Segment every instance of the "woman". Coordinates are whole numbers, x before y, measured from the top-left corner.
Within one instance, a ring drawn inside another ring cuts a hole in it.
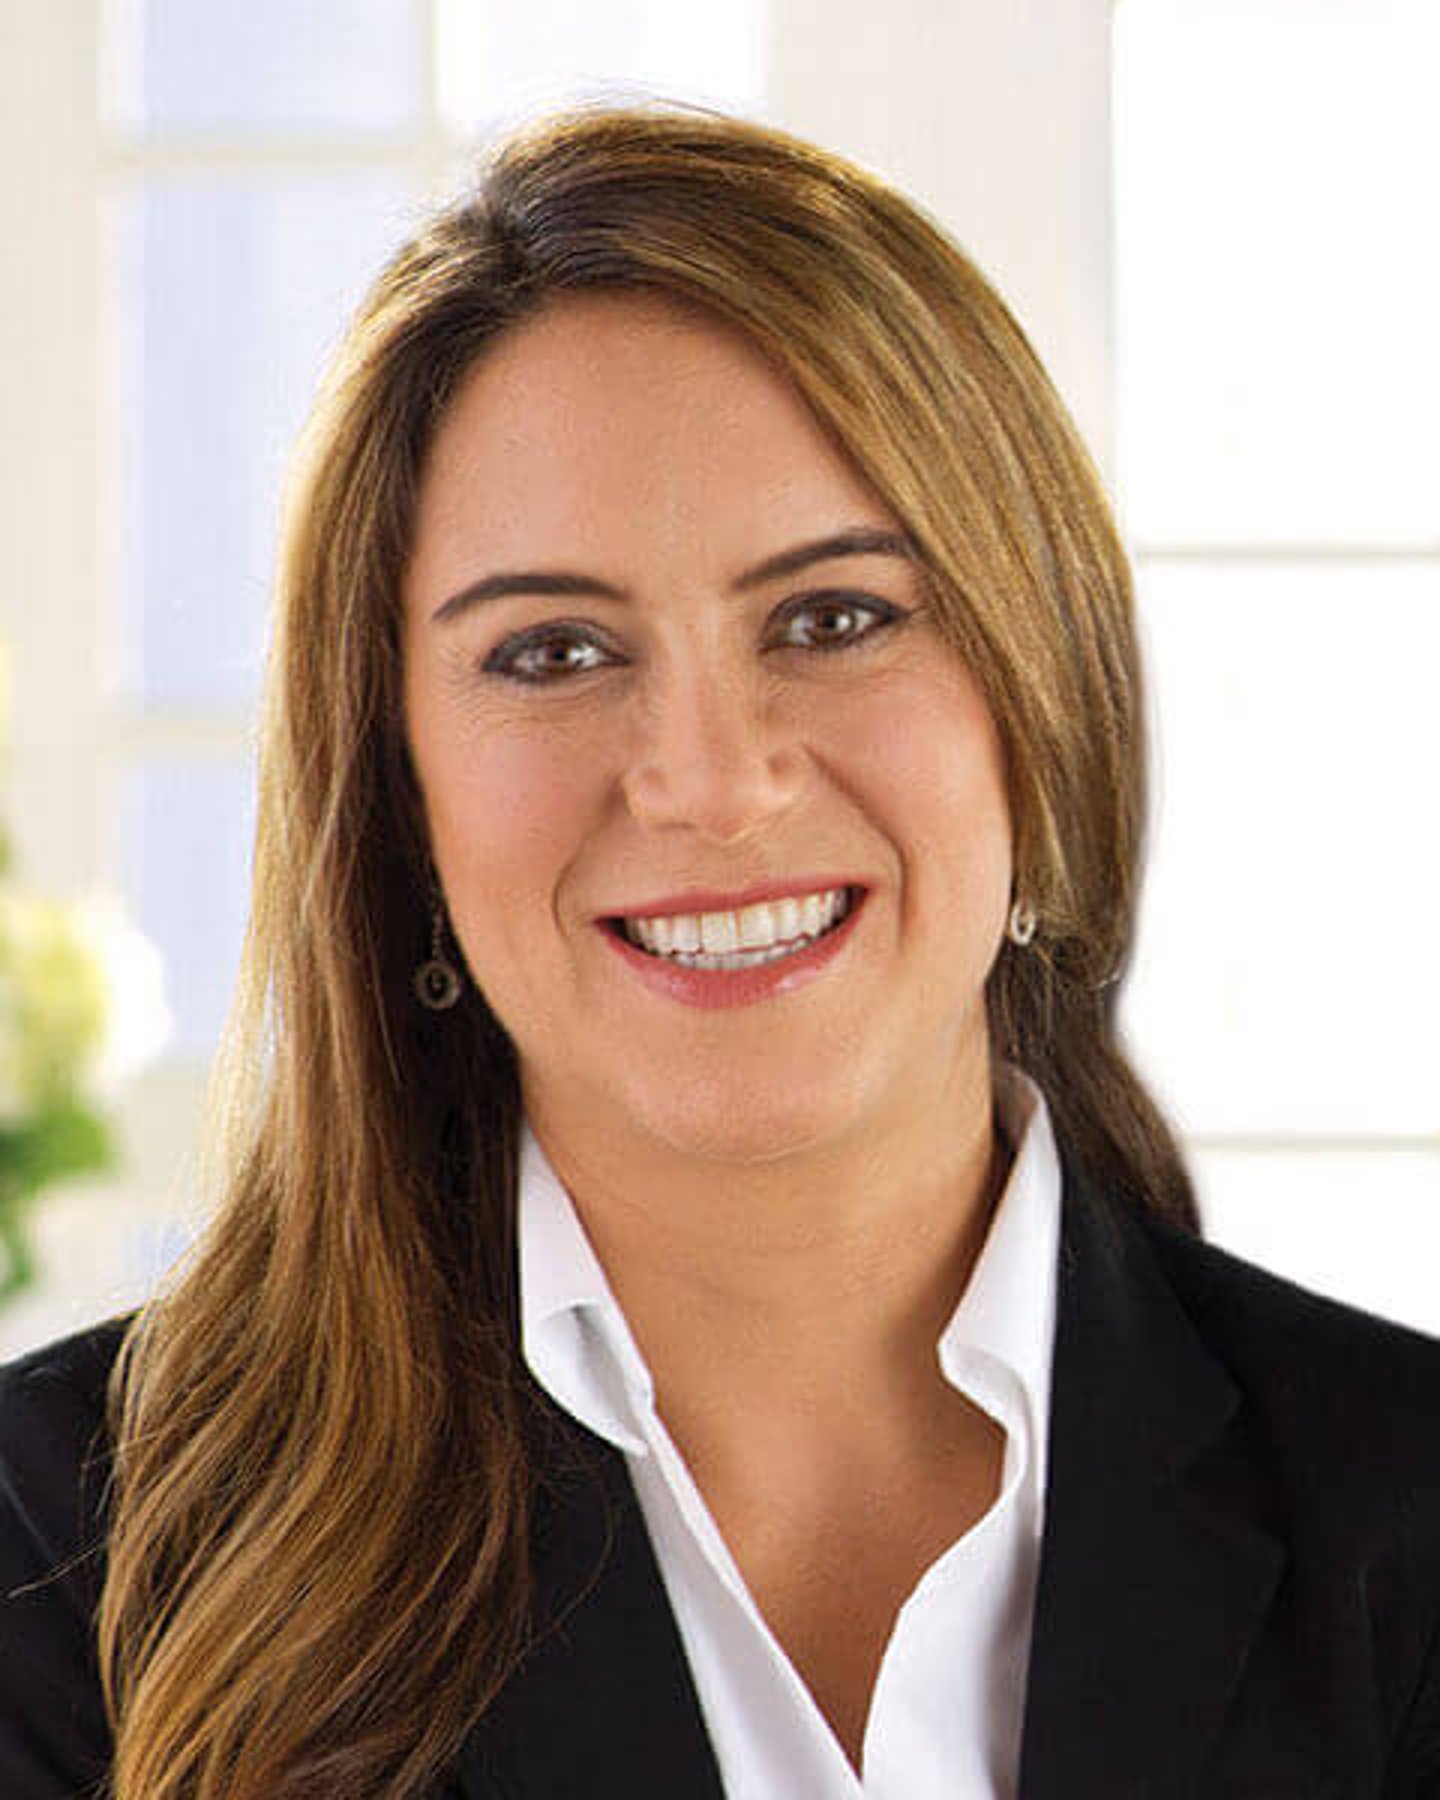
[[[775,134],[708,115],[604,111],[554,120],[505,147],[477,191],[399,253],[356,321],[310,432],[289,508],[265,742],[243,1025],[219,1084],[231,1145],[222,1206],[189,1273],[141,1314],[15,1364],[3,1382],[6,1638],[0,1748],[4,1793],[44,1800],[111,1778],[117,1800],[310,1796],[801,1796],[1440,1795],[1440,1457],[1430,1440],[1440,1354],[1429,1342],[1310,1297],[1201,1245],[1181,1156],[1116,1041],[1114,1005],[1132,929],[1143,811],[1140,695],[1127,570],[1094,475],[1024,337],[972,266],[904,201],[853,167]]]

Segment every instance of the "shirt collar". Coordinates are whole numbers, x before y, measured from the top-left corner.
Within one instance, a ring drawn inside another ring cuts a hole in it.
[[[645,1453],[644,1420],[653,1409],[653,1382],[569,1195],[554,1171],[527,1119],[524,1124],[519,1171],[518,1253],[523,1352],[532,1372],[553,1399],[583,1425],[625,1451]]]
[[[540,1384],[573,1418],[624,1451],[646,1453],[646,1420],[654,1413],[653,1381],[568,1194],[526,1120],[519,1169],[518,1236],[522,1339],[526,1360]],[[1041,1451],[1048,1409],[1062,1174],[1048,1109],[1039,1088],[1013,1064],[998,1064],[995,1073],[995,1106],[1001,1126],[1017,1153],[970,1282],[939,1339],[938,1352],[948,1378],[957,1381],[963,1363],[977,1353],[1001,1364],[1016,1376],[1030,1403]]]
[[[1016,1066],[1004,1062],[995,1067],[994,1090],[997,1118],[1015,1153],[1006,1183],[967,1286],[938,1341],[941,1368],[955,1385],[965,1387],[965,1365],[977,1355],[1000,1365],[1017,1380],[1029,1405],[1037,1478],[1043,1490],[1055,1320],[1062,1184],[1061,1166],[1048,1107],[1038,1086]]]

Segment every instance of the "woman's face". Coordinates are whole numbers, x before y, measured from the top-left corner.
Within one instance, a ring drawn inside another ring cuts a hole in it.
[[[568,296],[498,341],[469,374],[441,426],[423,478],[405,600],[405,712],[437,869],[469,971],[516,1044],[527,1109],[553,1133],[601,1131],[607,1144],[744,1160],[881,1140],[988,1074],[984,985],[1002,936],[1011,883],[1011,835],[997,734],[976,682],[941,641],[897,522],[826,436],[788,381],[743,336],[657,295]]]

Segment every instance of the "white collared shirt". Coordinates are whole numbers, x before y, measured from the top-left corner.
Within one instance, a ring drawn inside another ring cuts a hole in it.
[[[690,1474],[656,1410],[651,1378],[568,1195],[527,1125],[520,1169],[519,1250],[524,1351],[535,1377],[564,1411],[624,1453],[684,1646],[729,1800],[1013,1800],[1017,1785],[1024,1696],[1043,1514],[1061,1176],[1049,1114],[1039,1090],[1018,1069],[1002,1064],[996,1071],[996,1109],[1017,1155],[970,1282],[936,1345],[941,1368],[952,1384],[997,1421],[1006,1435],[1000,1491],[988,1511],[927,1569],[899,1611],[874,1684],[858,1776],[804,1684],[763,1620]]]

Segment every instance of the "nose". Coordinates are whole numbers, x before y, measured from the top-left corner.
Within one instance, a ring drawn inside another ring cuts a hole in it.
[[[650,828],[685,826],[719,843],[738,842],[788,808],[796,798],[803,776],[804,756],[798,733],[781,718],[773,696],[766,693],[763,678],[713,670],[673,674],[656,683],[638,709],[635,733],[622,784],[632,817]]]

